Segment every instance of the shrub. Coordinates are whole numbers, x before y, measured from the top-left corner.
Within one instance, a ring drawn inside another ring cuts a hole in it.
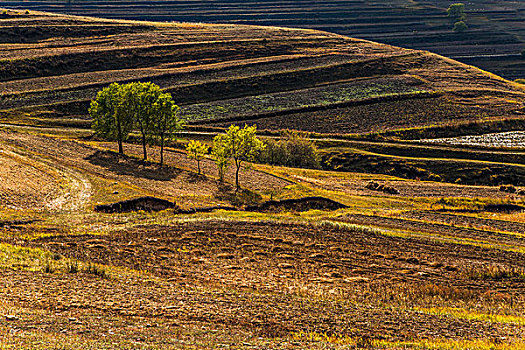
[[[447,13],[448,17],[455,19],[460,21],[465,19],[465,16],[464,11],[465,5],[462,3],[454,3],[456,4],[451,4],[447,10]]]
[[[461,33],[467,30],[468,28],[468,27],[464,21],[459,21],[454,24],[453,31],[457,33]]]
[[[495,280],[499,281],[504,280],[513,280],[511,279],[525,280],[525,270],[519,267],[490,265],[476,268],[471,268],[466,271],[467,276],[473,279],[482,280]]]
[[[516,193],[517,191],[517,189],[512,185],[502,185],[501,187],[500,185],[499,191],[503,192],[512,193]]]
[[[79,266],[78,262],[74,260],[68,259],[66,262],[66,272],[71,273],[75,273],[79,272]]]
[[[315,168],[320,168],[320,157],[317,148],[314,143],[303,134],[293,131],[285,131],[279,140],[268,139],[266,142],[266,147],[259,157],[259,162],[275,165],[281,165],[294,167]]]
[[[394,187],[390,185],[386,184],[380,184],[374,181],[370,181],[366,186],[366,188],[372,190],[376,191],[380,191],[389,194],[399,194],[399,191]]]
[[[84,269],[83,271],[86,273],[91,274],[98,276],[102,278],[107,278],[108,276],[107,272],[104,266],[98,265],[93,263],[89,263]]]

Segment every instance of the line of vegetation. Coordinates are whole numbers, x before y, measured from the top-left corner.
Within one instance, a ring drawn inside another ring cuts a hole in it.
[[[257,162],[275,165],[279,165],[293,167],[310,168],[319,169],[321,166],[321,158],[318,150],[314,142],[309,137],[310,134],[287,130],[282,132],[280,139],[269,139],[265,140],[266,146],[264,150],[259,156]]]
[[[123,143],[129,136],[132,130],[137,128],[140,132],[143,149],[143,159],[147,161],[147,144],[160,144],[160,166],[164,163],[164,150],[165,142],[174,137],[176,133],[183,129],[183,121],[178,118],[179,107],[174,102],[170,94],[162,91],[156,84],[136,82],[123,85],[116,83],[112,84],[98,93],[96,99],[92,101],[89,112],[94,121],[92,125],[95,135],[118,143],[119,153],[124,154]]]

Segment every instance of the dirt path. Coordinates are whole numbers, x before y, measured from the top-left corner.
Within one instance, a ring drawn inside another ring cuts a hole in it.
[[[25,209],[59,211],[77,211],[83,209],[89,202],[91,195],[91,184],[81,173],[73,169],[62,166],[40,156],[3,143],[0,152],[0,160],[2,172],[2,182],[0,186],[0,194],[6,206],[15,209]]]

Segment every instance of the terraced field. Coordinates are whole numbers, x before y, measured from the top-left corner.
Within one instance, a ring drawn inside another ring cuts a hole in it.
[[[118,21],[9,10],[0,17],[0,29],[6,29],[0,49],[0,296],[0,349],[349,349],[523,349],[525,336],[525,151],[520,147],[509,148],[434,142],[434,138],[519,130],[524,127],[525,89],[520,85],[428,52],[408,50],[323,32],[270,27]],[[96,92],[113,81],[126,82],[138,80],[155,82],[173,94],[190,126],[166,148],[164,167],[158,166],[159,147],[148,147],[149,161],[141,161],[141,148],[133,136],[124,146],[125,155],[116,154],[116,144],[93,137],[86,108]],[[257,164],[241,169],[241,191],[234,191],[234,169],[230,166],[221,184],[214,160],[207,155],[198,168],[182,149],[189,138],[208,142],[232,122],[242,124],[254,122],[262,139],[277,138],[283,129],[302,130],[319,147],[323,169],[305,169]],[[146,195],[172,202],[169,210],[103,213],[96,209],[101,203],[117,206]],[[322,201],[334,204],[332,209],[314,205]]]
[[[510,79],[524,78],[525,68],[520,52],[525,48],[525,11],[521,2],[516,0],[507,1],[475,0],[466,4],[467,22],[470,29],[461,35],[452,31],[453,21],[447,18],[446,11],[451,2],[431,0],[390,0],[386,1],[368,0],[337,0],[314,2],[309,0],[279,1],[269,0],[255,1],[187,1],[153,0],[127,1],[115,0],[76,0],[71,2],[51,0],[13,1],[3,1],[5,7],[82,15],[123,19],[215,23],[248,24],[316,29],[408,48],[428,50],[477,66]]]
[[[266,27],[196,24],[161,24],[49,15],[43,13],[7,11],[0,19],[0,27],[9,39],[0,44],[0,117],[2,122],[32,125],[89,127],[87,107],[97,91],[111,82],[152,81],[173,94],[191,124],[221,124],[225,120],[248,121],[257,119],[261,129],[296,129],[329,133],[365,132],[487,119],[509,118],[523,112],[525,87],[427,52],[413,51],[317,31]]]
[[[255,200],[295,198],[307,195],[327,196],[347,206],[336,211],[276,212],[216,211],[200,214],[178,214],[172,210],[156,213],[103,214],[92,212],[93,205],[147,194],[173,199],[181,206],[196,207],[230,202],[226,193],[221,194],[212,160],[206,159],[202,167],[205,176],[198,176],[182,152],[170,148],[164,171],[131,157],[117,158],[113,145],[54,134],[41,135],[37,128],[10,128],[1,132],[3,143],[67,169],[73,169],[89,182],[90,195],[77,208],[12,208],[2,203],[0,247],[0,310],[5,320],[0,325],[1,345],[8,348],[28,347],[33,348],[65,347],[73,349],[96,348],[215,348],[220,345],[246,350],[256,347],[299,349],[345,348],[353,346],[377,349],[489,348],[520,349],[525,332],[524,291],[525,268],[523,264],[525,223],[524,211],[494,213],[484,209],[487,204],[524,203],[495,187],[410,180],[382,175],[287,168],[257,165],[243,176],[244,186],[261,197]],[[399,191],[392,195],[366,188],[370,180],[391,185]],[[25,172],[8,177],[30,185],[32,180]],[[126,153],[140,155],[140,146],[126,144]],[[40,175],[40,183],[49,186],[54,182]],[[35,199],[30,188],[25,193]]]

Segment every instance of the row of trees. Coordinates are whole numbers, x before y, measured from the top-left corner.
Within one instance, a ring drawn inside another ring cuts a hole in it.
[[[246,126],[242,129],[237,126],[231,125],[225,134],[220,134],[215,137],[210,151],[210,147],[199,141],[192,140],[187,144],[186,149],[189,158],[196,160],[199,174],[201,173],[200,162],[210,153],[218,168],[220,180],[223,181],[225,172],[232,162],[235,166],[236,189],[239,189],[239,171],[246,161],[255,161],[275,165],[282,165],[294,167],[315,168],[321,168],[321,160],[316,145],[302,133],[294,131],[284,131],[279,139],[268,139],[263,142],[256,137],[256,126]]]
[[[117,141],[119,153],[123,153],[123,142],[127,140],[133,130],[139,130],[143,148],[143,159],[147,161],[147,150],[146,145],[160,144],[161,167],[164,162],[164,147],[166,142],[183,129],[183,121],[177,116],[180,109],[174,102],[170,93],[163,92],[160,87],[152,83],[133,82],[128,84],[121,85],[117,83],[112,84],[98,93],[95,100],[91,102],[89,112],[93,120],[92,125],[95,135],[108,140]]]
[[[166,141],[172,138],[183,129],[183,122],[178,116],[179,108],[174,102],[171,95],[162,91],[159,86],[152,83],[134,82],[122,85],[114,83],[100,91],[92,102],[89,111],[93,121],[92,126],[96,136],[117,142],[119,153],[123,153],[123,142],[127,140],[132,131],[136,130],[140,135],[143,151],[143,159],[147,160],[147,145],[160,145],[160,166],[164,164],[164,148]],[[225,172],[232,163],[235,167],[235,179],[236,189],[240,190],[239,174],[242,167],[248,162],[258,161],[271,164],[317,168],[320,164],[317,150],[311,141],[297,132],[285,132],[280,140],[268,140],[264,144],[256,135],[256,126],[250,126],[246,125],[242,128],[231,125],[224,134],[219,134],[214,137],[212,147],[193,139],[187,144],[186,149],[189,158],[196,160],[199,174],[201,173],[201,162],[209,153],[213,159],[218,169],[220,181],[223,183]]]
[[[235,166],[235,178],[236,190],[240,190],[239,174],[242,167],[247,161],[255,161],[259,155],[267,147],[256,135],[256,126],[251,126],[245,125],[243,129],[232,124],[227,130],[225,134],[219,134],[215,136],[211,150],[211,155],[218,169],[220,182],[224,181],[224,174],[232,162]],[[208,153],[209,147],[199,141],[191,140],[186,147],[188,157],[197,161],[199,175],[201,172],[200,163]]]

